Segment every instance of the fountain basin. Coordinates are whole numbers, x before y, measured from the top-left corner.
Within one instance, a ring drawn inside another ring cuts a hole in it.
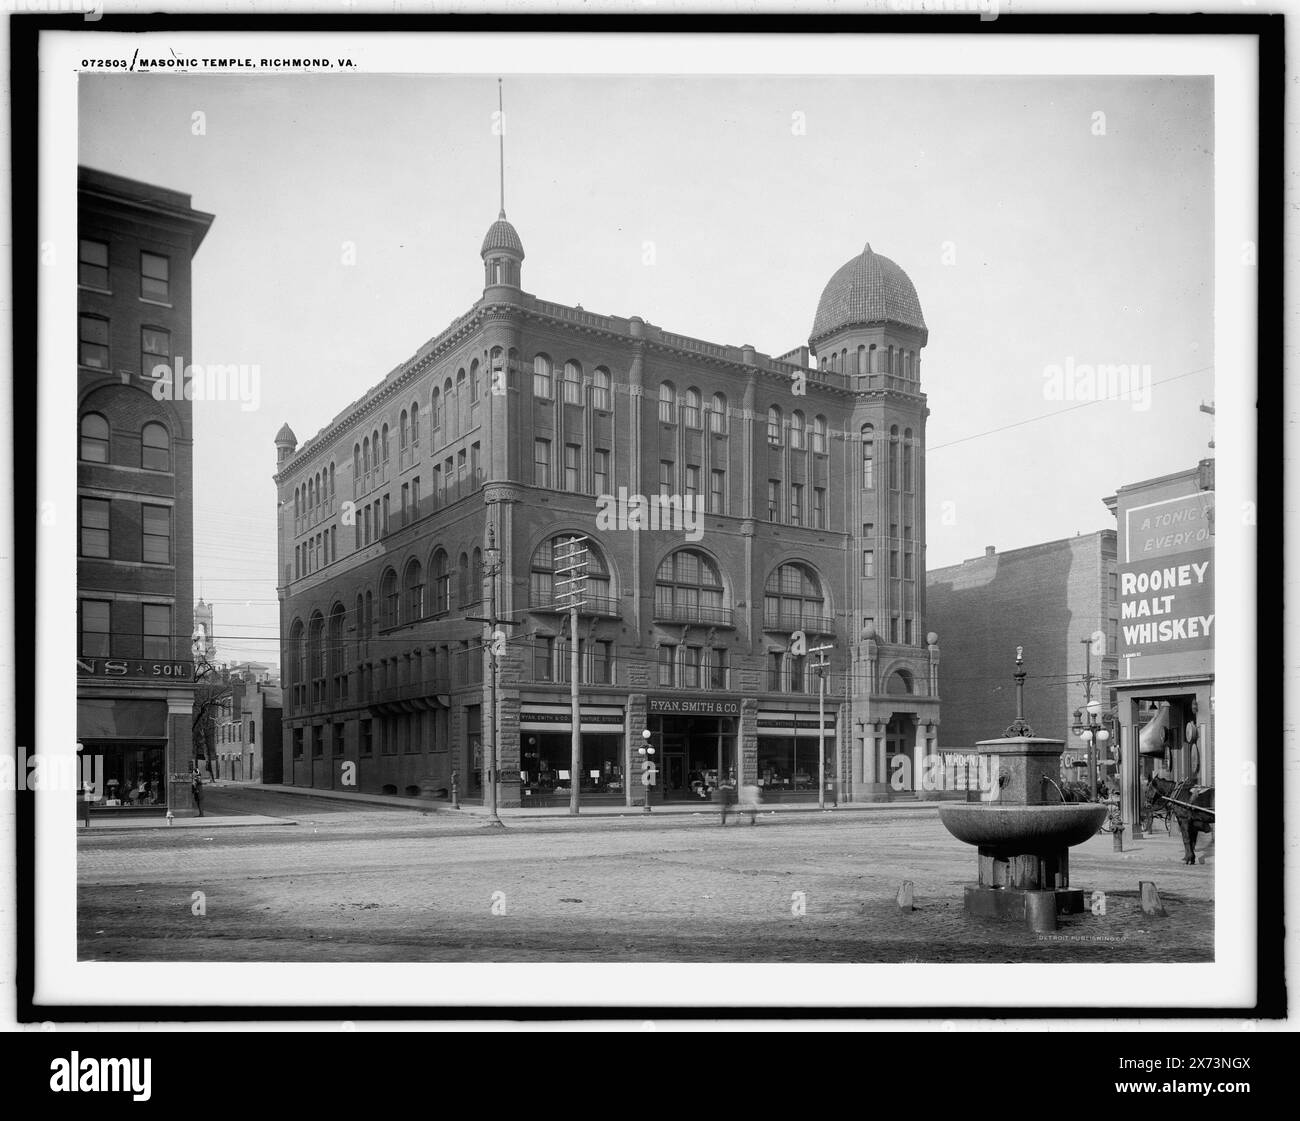
[[[953,836],[982,850],[991,850],[1002,856],[1049,852],[1080,844],[1097,834],[1109,811],[1105,805],[1070,803],[1032,806],[985,803],[942,803],[938,808],[940,820]]]

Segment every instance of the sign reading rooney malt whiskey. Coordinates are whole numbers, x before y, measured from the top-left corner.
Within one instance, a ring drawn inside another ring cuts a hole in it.
[[[1205,491],[1127,510],[1125,555],[1119,566],[1120,655],[1128,656],[1187,652],[1213,649],[1215,615],[1213,577],[1213,492]]]

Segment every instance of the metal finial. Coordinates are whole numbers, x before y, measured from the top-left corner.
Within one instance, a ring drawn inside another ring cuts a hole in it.
[[[1023,692],[1024,682],[1027,674],[1023,667],[1023,646],[1016,646],[1016,669],[1014,676],[1016,683],[1016,703],[1017,709],[1015,721],[1005,730],[1004,736],[1009,738],[1018,737],[1029,737],[1034,735],[1033,731],[1024,718],[1023,711]]]

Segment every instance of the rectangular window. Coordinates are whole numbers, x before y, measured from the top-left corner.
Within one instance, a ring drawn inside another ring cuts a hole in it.
[[[168,564],[172,563],[172,512],[170,507],[145,505],[142,508],[142,560],[148,563]]]
[[[874,549],[867,549],[863,551],[863,558],[862,575],[866,578],[874,578]]]
[[[96,369],[109,370],[109,321],[99,317],[83,315],[79,317],[79,350],[78,359],[79,365]]]
[[[905,579],[914,579],[914,566],[913,553],[908,551],[903,554],[904,569],[903,574]]]
[[[79,242],[79,260],[78,281],[80,285],[109,291],[109,247],[107,243],[91,239],[81,238]]]
[[[897,643],[899,634],[899,620],[896,616],[891,618],[890,623],[890,643]]]
[[[591,643],[589,682],[596,684],[613,684],[612,661],[613,642],[600,640]]]
[[[802,525],[803,495],[803,484],[792,484],[790,488],[791,502],[791,524],[798,526]]]
[[[768,522],[775,522],[779,520],[781,498],[780,491],[781,485],[779,480],[769,480],[768,487]]]
[[[171,348],[170,333],[165,330],[147,327],[141,329],[141,377],[152,380],[164,374],[154,374],[155,368],[159,365],[170,368],[171,356]]]
[[[147,252],[141,252],[141,298],[162,302],[169,302],[169,261],[167,257]]]
[[[564,467],[565,475],[565,490],[571,493],[579,493],[581,490],[579,474],[580,454],[580,445],[572,444],[566,444],[564,453],[565,459]]]
[[[899,574],[898,567],[898,559],[899,555],[897,549],[890,549],[889,572],[890,578],[897,578]]]
[[[550,487],[550,441],[543,439],[535,439],[534,446],[534,485],[541,487]]]
[[[386,493],[382,498],[382,533],[386,536],[389,532],[389,497]]]
[[[782,692],[782,663],[783,655],[779,652],[770,652],[767,657],[768,667],[768,682],[767,686],[769,692]]]
[[[661,460],[659,464],[659,495],[664,496],[669,496],[673,493],[674,471],[674,461]]]
[[[892,440],[889,447],[888,468],[889,489],[893,490],[898,489],[898,444],[896,440]]]
[[[672,686],[676,684],[675,677],[676,645],[665,644],[660,646],[658,659],[659,673],[659,686]]]
[[[81,600],[80,647],[79,653],[85,657],[110,657],[111,640],[111,605],[109,601],[89,600]]]
[[[420,476],[415,476],[412,480],[412,495],[411,516],[412,520],[418,519],[420,515],[419,510],[421,494]]]
[[[171,656],[171,625],[172,609],[169,605],[146,604],[142,606],[142,656],[147,659],[168,660]]]
[[[564,399],[567,404],[581,405],[583,402],[579,368],[573,363],[566,363],[564,374]]]
[[[553,677],[555,639],[550,637],[536,638],[533,644],[534,663],[533,668],[533,676],[535,681],[551,681]]]
[[[1118,577],[1117,572],[1112,571],[1107,573],[1108,587],[1108,600],[1112,603],[1116,603],[1118,596]]]
[[[295,760],[303,758],[303,729],[299,727],[292,728],[293,756]]]
[[[728,676],[728,659],[729,653],[726,648],[715,648],[709,651],[708,680],[709,687],[715,689],[724,689],[729,687]]]
[[[913,620],[907,617],[904,621],[904,644],[909,645],[913,644]]]
[[[80,556],[106,558],[110,557],[110,500],[90,498],[80,498]]]
[[[410,493],[409,484],[403,483],[401,486],[401,514],[403,524],[408,524],[413,520],[413,515],[408,512],[410,508],[409,502],[410,498]]]
[[[363,512],[364,530],[364,544],[369,545],[372,540],[372,511],[370,505],[366,505]]]
[[[311,730],[312,748],[312,755],[313,759],[322,758],[324,753],[323,736],[323,727],[320,725],[313,725]]]
[[[721,514],[726,513],[725,495],[726,491],[725,482],[725,470],[713,469],[711,473],[710,512]]]
[[[702,411],[700,405],[691,403],[699,398],[688,394],[687,403],[682,408],[682,417],[683,423],[686,427],[698,429],[702,427]]]
[[[826,493],[825,488],[814,488],[813,511],[813,527],[821,529],[826,528],[826,506],[825,501]]]
[[[807,656],[790,656],[790,679],[789,684],[791,692],[802,693],[807,691],[807,668],[808,660]]]
[[[470,446],[470,470],[472,480],[476,483],[481,479],[481,445],[478,441]]]
[[[373,727],[372,720],[368,719],[360,720],[360,733],[359,754],[365,756],[369,756],[373,754]]]
[[[593,454],[593,469],[596,495],[605,495],[611,493],[609,472],[610,454],[609,450],[596,450]]]
[[[863,458],[863,480],[862,485],[865,490],[870,490],[874,489],[874,456],[870,449],[871,445],[866,445]]]
[[[345,736],[344,725],[336,722],[333,726],[333,756],[341,756],[344,754],[345,742]]]
[[[682,686],[690,688],[698,688],[701,684],[701,671],[703,659],[703,648],[696,646],[686,646],[684,650],[684,655],[682,669]]]
[[[701,468],[696,465],[687,465],[685,472],[685,494],[692,499],[699,494],[700,476]]]
[[[863,626],[864,630],[870,629],[874,631],[874,617],[870,616],[865,616],[863,620]]]

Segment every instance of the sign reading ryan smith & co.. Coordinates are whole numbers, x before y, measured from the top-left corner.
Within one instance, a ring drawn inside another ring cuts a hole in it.
[[[193,663],[188,661],[159,661],[132,659],[98,658],[77,658],[77,673],[80,678],[91,677],[108,681],[126,681],[137,682],[141,680],[193,682]]]

